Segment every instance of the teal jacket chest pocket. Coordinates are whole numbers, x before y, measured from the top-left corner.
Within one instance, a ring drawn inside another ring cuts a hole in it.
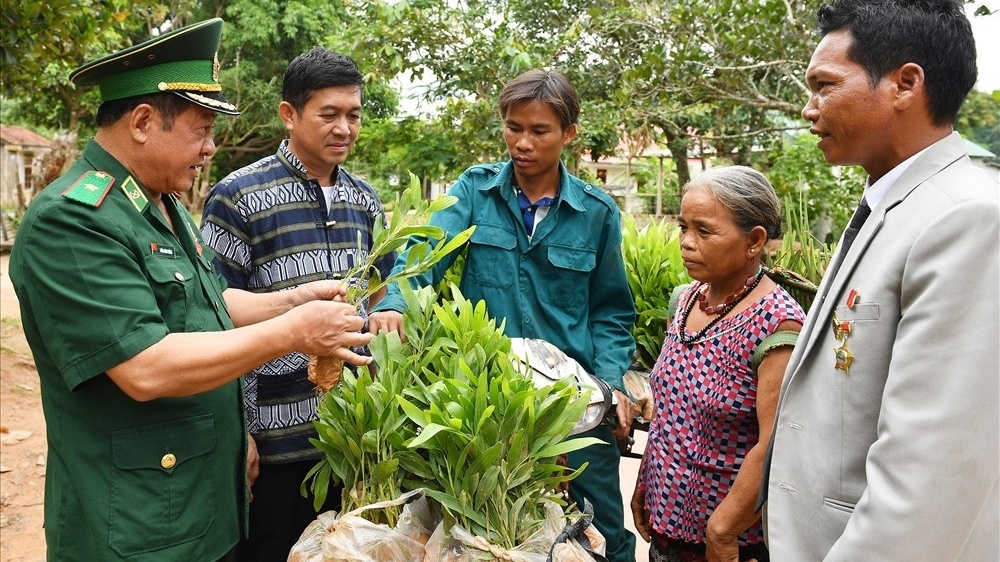
[[[113,464],[110,492],[109,546],[124,557],[167,548],[205,536],[212,524],[216,510],[215,490],[219,484],[216,464],[211,452],[216,448],[216,432],[214,418],[210,413],[193,417],[115,431],[111,435]]]
[[[515,232],[499,225],[483,224],[478,224],[470,240],[470,247],[466,260],[465,273],[476,285],[506,289],[512,286],[513,280],[517,275],[515,250],[517,238]]]
[[[549,244],[547,251],[547,260],[551,267],[551,275],[545,275],[547,281],[540,292],[541,299],[548,304],[562,308],[576,308],[585,306],[589,299],[590,276],[596,265],[597,251],[589,248],[555,244]]]

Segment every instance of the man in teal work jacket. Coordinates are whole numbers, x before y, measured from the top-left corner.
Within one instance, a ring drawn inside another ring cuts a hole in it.
[[[531,70],[506,84],[499,100],[504,124],[504,137],[511,160],[502,164],[473,166],[464,173],[449,191],[459,202],[433,216],[430,222],[452,236],[475,224],[460,285],[461,294],[473,302],[484,300],[491,316],[505,320],[505,333],[511,337],[541,338],[552,343],[611,386],[618,396],[618,427],[601,426],[584,434],[606,442],[568,455],[572,469],[589,462],[587,469],[570,485],[571,498],[582,507],[585,498],[595,506],[594,524],[607,540],[608,560],[615,562],[634,561],[635,538],[624,526],[624,507],[619,484],[620,456],[615,437],[626,437],[632,418],[632,403],[623,392],[622,376],[628,367],[635,346],[631,331],[635,314],[633,301],[626,278],[621,250],[621,230],[619,210],[609,195],[569,174],[561,161],[562,150],[576,136],[579,101],[575,89],[561,73]],[[397,286],[390,286],[387,296],[375,307],[370,322],[375,331],[399,331],[404,304]],[[437,284],[454,259],[454,255],[418,281],[422,284]],[[396,268],[406,267],[406,253],[397,259]]]
[[[237,115],[236,108],[222,96],[216,56],[223,20],[215,19],[187,26],[83,66],[69,77],[78,86],[99,85],[103,102],[97,114],[98,131],[69,171],[43,190],[31,204],[20,225],[8,269],[20,302],[23,326],[40,377],[48,443],[45,494],[45,531],[49,561],[213,561],[225,559],[245,531],[249,480],[253,475],[256,453],[248,448],[240,375],[266,361],[293,351],[338,356],[359,364],[367,362],[346,347],[365,345],[371,337],[356,332],[364,325],[352,306],[336,301],[345,288],[334,282],[314,282],[292,291],[259,295],[225,288],[225,281],[214,273],[211,250],[203,245],[195,223],[173,194],[191,189],[205,159],[216,152],[211,131],[218,113]]]

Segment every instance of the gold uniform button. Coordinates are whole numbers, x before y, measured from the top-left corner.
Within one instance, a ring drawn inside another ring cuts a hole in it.
[[[180,281],[184,281],[185,280],[184,275],[180,272],[175,272],[175,274],[174,275],[176,279]]]
[[[175,466],[176,462],[176,458],[174,454],[166,453],[161,459],[161,466],[165,469],[169,469]]]

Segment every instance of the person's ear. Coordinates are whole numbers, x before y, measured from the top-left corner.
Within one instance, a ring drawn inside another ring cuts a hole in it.
[[[130,112],[128,123],[130,134],[135,142],[142,144],[147,141],[149,134],[149,130],[153,123],[154,119],[160,118],[159,114],[153,107],[148,104],[140,104]]]
[[[565,146],[569,144],[574,139],[577,134],[577,124],[571,124],[564,132],[563,145]]]
[[[895,108],[901,110],[906,109],[914,105],[918,99],[922,99],[925,95],[925,77],[923,69],[918,64],[910,62],[903,65],[891,73],[895,98],[893,103]]]
[[[764,247],[768,239],[767,230],[762,226],[755,226],[750,232],[748,236],[749,240],[748,251],[750,257],[761,255],[764,250]]]
[[[280,118],[290,132],[293,127],[294,121],[297,113],[294,107],[287,101],[280,102],[278,110]]]

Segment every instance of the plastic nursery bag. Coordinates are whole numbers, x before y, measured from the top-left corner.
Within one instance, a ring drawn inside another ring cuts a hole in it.
[[[308,526],[290,552],[288,562],[423,562],[425,558],[425,544],[438,520],[420,489],[404,494],[395,500],[372,504],[338,516],[332,511],[322,514]],[[365,512],[405,504],[397,524],[394,528],[370,522],[360,515]]]
[[[507,562],[603,562],[606,544],[604,538],[593,525],[588,524],[585,534],[595,555],[584,548],[578,540],[573,539],[557,545],[553,549],[553,544],[566,526],[566,520],[563,516],[562,509],[554,503],[546,503],[546,517],[541,529],[520,545],[510,550],[488,543],[483,537],[474,536],[461,526],[452,527],[450,533],[445,533],[443,523],[439,523],[426,545],[426,555],[425,562],[474,562],[496,560]]]

